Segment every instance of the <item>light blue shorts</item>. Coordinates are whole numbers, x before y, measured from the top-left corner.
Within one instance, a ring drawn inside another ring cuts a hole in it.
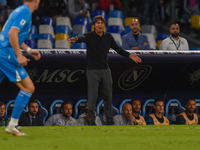
[[[12,82],[18,82],[24,79],[28,76],[28,74],[24,68],[24,67],[19,65],[17,60],[16,56],[11,53],[10,54],[8,53],[1,53],[0,51],[0,82],[6,77]]]

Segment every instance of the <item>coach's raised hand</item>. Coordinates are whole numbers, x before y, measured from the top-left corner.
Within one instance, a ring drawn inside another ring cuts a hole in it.
[[[76,42],[78,39],[77,35],[76,37],[71,38],[70,37],[69,42]]]

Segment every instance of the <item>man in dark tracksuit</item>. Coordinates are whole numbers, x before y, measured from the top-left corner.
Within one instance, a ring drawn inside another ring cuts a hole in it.
[[[112,48],[119,54],[125,57],[130,58],[137,63],[142,61],[141,60],[138,56],[140,54],[131,54],[123,49],[117,45],[114,39],[110,33],[104,32],[105,24],[105,20],[102,15],[101,17],[100,15],[94,18],[93,22],[94,28],[95,30],[92,32],[86,33],[81,36],[72,38],[68,41],[71,42],[85,42],[87,45],[87,68],[88,90],[88,109],[89,119],[90,125],[95,125],[95,114],[96,100],[98,96],[98,89],[100,89],[104,99],[104,105],[105,109],[106,121],[108,125],[113,124],[112,113],[112,79],[111,74],[108,63],[108,56],[107,56],[110,48]]]

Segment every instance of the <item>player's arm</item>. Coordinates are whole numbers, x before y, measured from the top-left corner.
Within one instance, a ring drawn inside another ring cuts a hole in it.
[[[18,35],[19,31],[17,28],[13,27],[12,26],[8,34],[10,43],[16,54],[18,62],[20,66],[25,66],[28,64],[26,63],[30,61],[30,59],[28,59],[22,55],[20,48],[19,43]]]
[[[27,44],[23,43],[22,42],[21,48],[25,50],[28,54],[35,58],[35,60],[39,60],[41,57],[40,53],[39,52],[39,51],[31,49]]]

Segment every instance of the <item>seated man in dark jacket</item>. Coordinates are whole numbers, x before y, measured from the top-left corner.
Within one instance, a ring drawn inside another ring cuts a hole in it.
[[[43,118],[39,115],[38,114],[38,109],[39,103],[35,100],[31,100],[30,102],[29,100],[28,107],[28,112],[25,113],[21,115],[19,122],[19,126],[43,126]]]
[[[126,49],[127,50],[148,50],[150,49],[150,45],[148,40],[147,35],[143,34],[139,32],[140,26],[138,19],[133,19],[131,22],[130,26],[131,30],[131,32],[123,36],[122,41],[122,48]]]

